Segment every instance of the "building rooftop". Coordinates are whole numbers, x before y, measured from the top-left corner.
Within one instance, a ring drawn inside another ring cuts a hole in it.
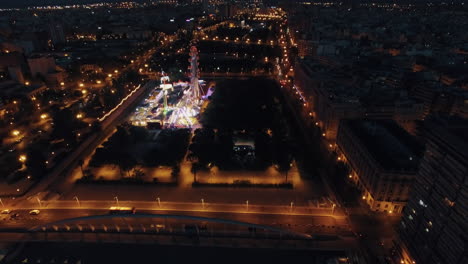
[[[344,120],[343,124],[347,126],[351,131],[364,145],[370,154],[385,170],[394,171],[416,171],[418,168],[419,160],[422,155],[423,147],[409,134],[400,127],[392,120]]]

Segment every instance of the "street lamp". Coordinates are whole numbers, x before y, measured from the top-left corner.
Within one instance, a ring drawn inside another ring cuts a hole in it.
[[[80,202],[77,196],[74,196],[73,199],[75,199],[77,202],[79,208],[80,206]]]
[[[18,159],[20,162],[24,163],[25,162],[27,158],[26,155],[22,154],[24,155],[20,155]]]

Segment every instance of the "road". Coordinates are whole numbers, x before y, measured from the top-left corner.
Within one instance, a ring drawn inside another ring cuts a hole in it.
[[[248,223],[267,226],[304,234],[315,236],[339,236],[351,241],[355,239],[352,233],[337,222],[340,222],[330,217],[299,215],[277,214],[250,213],[246,212],[242,213],[211,212],[195,211],[191,212],[185,211],[145,210],[138,210],[137,214],[177,215],[203,217]],[[12,218],[12,214],[0,216],[1,225],[0,232],[5,233],[17,230],[26,230],[62,220],[72,218],[107,214],[109,210],[99,209],[46,209],[36,216],[29,215],[29,210],[19,210],[15,211],[19,216]],[[164,220],[139,218],[135,219],[124,219],[118,217],[110,219],[95,219],[91,220],[71,222],[67,225],[75,228],[77,224],[87,226],[91,225],[101,227],[104,225],[114,229],[123,229],[128,228],[129,225],[140,228],[144,227],[149,229],[153,225],[159,224],[176,229],[180,229],[185,225],[194,222],[189,220],[172,220],[164,222]],[[223,230],[221,229],[237,230],[243,227],[235,226],[228,226],[214,222],[204,222],[210,229]],[[57,226],[66,226],[57,224]]]

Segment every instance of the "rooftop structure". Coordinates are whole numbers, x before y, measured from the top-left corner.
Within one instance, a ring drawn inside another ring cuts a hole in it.
[[[409,190],[417,172],[420,156],[423,148],[416,142],[414,138],[401,128],[392,120],[343,120],[340,124],[338,133],[337,144],[339,148],[339,154],[338,159],[347,163],[351,171],[349,177],[358,187],[362,192],[362,198],[369,206],[371,210],[393,213],[399,213],[403,208],[408,197]]]

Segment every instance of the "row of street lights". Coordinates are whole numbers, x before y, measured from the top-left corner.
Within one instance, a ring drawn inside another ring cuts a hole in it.
[[[73,199],[76,200],[78,207],[81,207],[80,201],[78,197],[74,195]],[[158,207],[162,208],[161,207],[161,201],[160,197],[157,197],[156,200],[158,204]],[[200,201],[203,209],[205,209],[205,201],[203,197]],[[115,196],[114,199],[116,201],[116,205],[119,206],[120,206],[118,196]],[[249,211],[249,200],[246,200],[245,205],[246,203],[246,211]],[[289,207],[291,212],[293,211],[294,203],[295,202],[291,202]],[[40,207],[42,207],[41,201],[37,196],[37,200],[38,202]],[[335,204],[333,204],[332,209],[332,215],[335,207]],[[0,198],[0,202],[3,206],[3,204]]]

